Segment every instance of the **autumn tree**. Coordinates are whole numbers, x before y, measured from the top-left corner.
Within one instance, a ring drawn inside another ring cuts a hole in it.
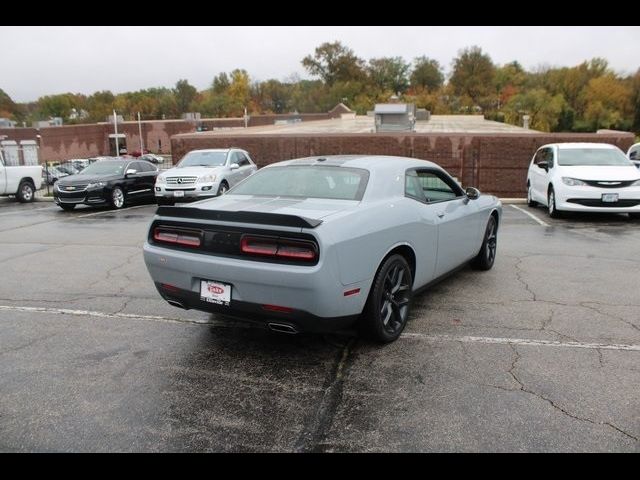
[[[437,60],[429,58],[425,56],[414,58],[414,66],[410,76],[410,87],[426,89],[428,92],[432,92],[442,87],[444,81],[444,77],[441,66]]]
[[[320,77],[327,85],[331,86],[338,81],[361,81],[365,76],[364,61],[356,56],[352,50],[337,41],[332,43],[324,43],[315,49],[314,55],[308,55],[302,60],[302,64],[311,75]]]
[[[450,82],[454,89],[454,93],[462,97],[467,97],[473,102],[473,106],[478,105],[484,110],[490,108],[495,96],[493,89],[495,71],[495,67],[489,55],[483,53],[480,47],[474,46],[460,51],[458,56],[453,60],[453,71]]]
[[[410,66],[402,57],[385,57],[381,58],[375,58],[368,61],[367,71],[370,80],[376,87],[383,91],[390,91],[393,93],[404,93],[407,89],[409,85],[408,75]]]
[[[197,94],[197,90],[194,86],[190,85],[188,81],[184,79],[177,82],[173,91],[178,112],[180,114],[190,111],[190,107],[195,98]]]

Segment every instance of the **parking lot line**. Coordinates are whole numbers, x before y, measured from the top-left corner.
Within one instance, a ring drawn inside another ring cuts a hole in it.
[[[141,208],[150,206],[152,205],[139,205],[135,206],[124,208],[117,210],[108,210],[96,212],[91,213],[87,214],[78,215],[72,218],[81,218],[99,215],[109,213],[114,213],[128,210],[133,209]]]
[[[544,340],[513,338],[466,336],[434,335],[406,332],[401,335],[401,338],[438,342],[455,342],[533,346],[572,348],[636,351],[640,351],[640,345],[626,344],[610,344],[579,342],[564,342]],[[22,306],[0,305],[0,311],[40,313],[116,319],[125,319],[142,320],[167,323],[222,326],[224,323],[209,321],[202,321],[159,316],[119,313],[111,313],[94,311],[41,307],[28,307]]]
[[[446,341],[470,343],[500,344],[513,345],[542,346],[554,347],[594,349],[617,350],[640,351],[640,345],[618,344],[608,344],[577,342],[564,342],[545,340],[522,339],[516,338],[487,337],[467,336],[431,335],[416,333],[403,333],[400,337],[409,338],[413,338],[430,341]]]
[[[530,212],[522,208],[512,204],[511,207],[525,214],[531,218],[539,224],[546,227],[549,227],[550,225],[539,218]]]

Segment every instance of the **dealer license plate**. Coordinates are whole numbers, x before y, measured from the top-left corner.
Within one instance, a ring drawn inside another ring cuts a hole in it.
[[[228,306],[231,298],[231,293],[232,287],[231,285],[219,282],[207,280],[201,280],[200,299],[207,302]]]
[[[184,197],[184,191],[174,191],[173,193],[174,197]]]
[[[602,194],[602,203],[607,202],[609,203],[618,201],[618,194],[616,193],[605,193],[607,194]]]

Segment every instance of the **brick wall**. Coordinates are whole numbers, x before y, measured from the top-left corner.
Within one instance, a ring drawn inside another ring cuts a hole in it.
[[[204,148],[224,148],[233,146],[246,149],[260,167],[282,160],[315,155],[350,154],[368,154],[406,156],[434,161],[462,181],[465,186],[476,186],[485,192],[504,197],[523,197],[526,192],[526,173],[530,160],[538,147],[547,143],[562,142],[598,142],[615,144],[624,151],[634,142],[634,135],[625,133],[587,134],[421,134],[412,133],[281,135],[235,135],[231,132],[227,135],[214,134],[178,135],[171,138],[174,163],[190,150]]]

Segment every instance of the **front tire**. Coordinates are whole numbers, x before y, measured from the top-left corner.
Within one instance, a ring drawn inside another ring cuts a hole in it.
[[[527,205],[532,208],[537,206],[538,204],[537,202],[533,200],[532,196],[531,187],[530,185],[527,185]]]
[[[360,323],[361,331],[364,336],[379,343],[390,343],[399,337],[406,325],[409,315],[413,281],[411,269],[405,258],[397,253],[387,258],[380,268],[374,280]]]
[[[116,209],[120,209],[124,207],[126,200],[125,195],[123,191],[120,187],[115,187],[112,191],[110,201],[112,207]]]
[[[35,188],[33,184],[29,181],[22,181],[19,186],[16,195],[17,198],[20,203],[28,203],[33,201],[35,196]]]
[[[637,213],[633,212],[635,213],[630,213],[628,214],[631,220],[640,220],[640,213]]]
[[[229,187],[226,181],[222,181],[219,186],[217,193],[217,196],[220,196],[225,194],[229,189]]]
[[[555,194],[553,187],[550,187],[548,193],[548,213],[551,218],[559,218],[561,215],[559,211],[558,211],[556,207]]]
[[[485,234],[481,248],[479,252],[475,258],[471,260],[470,264],[472,268],[479,270],[487,270],[491,269],[495,261],[497,249],[497,222],[494,216],[492,214],[489,218],[485,232]]]

